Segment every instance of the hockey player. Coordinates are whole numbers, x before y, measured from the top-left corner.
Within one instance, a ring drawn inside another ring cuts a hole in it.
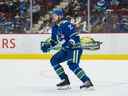
[[[79,67],[80,58],[83,50],[82,51],[80,40],[80,38],[77,32],[76,31],[75,25],[69,22],[68,20],[64,19],[64,13],[63,9],[59,8],[54,8],[52,14],[52,19],[54,23],[52,27],[52,32],[51,39],[50,43],[46,43],[41,47],[43,52],[47,52],[51,49],[58,44],[58,42],[63,40],[63,42],[61,50],[54,55],[51,59],[50,62],[57,74],[60,78],[63,81],[58,84],[57,85],[58,89],[65,89],[69,88],[70,82],[68,77],[63,68],[60,64],[61,63],[65,61],[67,61],[67,65],[69,66],[70,70],[74,72],[74,73],[83,83],[83,85],[79,87],[82,88],[89,88],[93,86],[93,85],[89,78],[85,73],[82,68]]]

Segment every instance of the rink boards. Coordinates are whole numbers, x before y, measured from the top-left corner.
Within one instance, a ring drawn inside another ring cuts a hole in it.
[[[0,58],[3,59],[49,59],[52,55],[58,51],[59,50],[53,50],[50,52],[44,55],[40,49],[40,42],[46,40],[46,39],[51,36],[48,34],[19,34],[21,35],[16,34],[10,35],[0,35]],[[115,33],[111,34],[109,33],[105,33],[101,34],[100,33],[96,34],[81,34],[81,37],[84,38],[93,38],[95,41],[102,42],[102,43],[98,49],[94,50],[84,50],[84,52],[82,56],[82,59],[93,59],[97,60],[98,59],[115,60],[128,60],[128,47],[127,43],[128,39],[128,34],[118,33],[119,34]],[[89,39],[85,39],[85,41],[87,40]]]

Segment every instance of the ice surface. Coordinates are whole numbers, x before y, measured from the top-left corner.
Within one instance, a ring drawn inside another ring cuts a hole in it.
[[[82,83],[77,79],[75,75],[71,72],[66,64],[66,62],[62,64],[66,72],[69,76],[71,83],[71,85],[72,89],[68,90],[60,90],[62,91],[56,90],[56,85],[59,81],[59,79],[55,73],[49,62],[50,61],[42,60],[0,60],[0,96],[128,96],[128,61],[81,61],[80,66],[84,69],[87,74],[92,80],[95,86],[95,90],[80,90],[79,87]]]

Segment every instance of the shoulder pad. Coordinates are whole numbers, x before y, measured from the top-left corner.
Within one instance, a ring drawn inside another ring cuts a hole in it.
[[[63,20],[59,23],[62,24],[64,24],[70,21],[66,20]]]

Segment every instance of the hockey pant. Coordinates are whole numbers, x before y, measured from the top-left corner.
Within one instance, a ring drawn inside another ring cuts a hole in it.
[[[54,55],[51,59],[51,61],[50,59],[51,64],[59,77],[60,77],[61,80],[65,79],[65,73],[63,67],[59,64],[66,61],[67,61],[67,65],[68,65],[70,70],[74,72],[73,73],[83,82],[86,82],[84,81],[89,80],[88,76],[86,75],[82,68],[79,67],[80,58],[83,50],[80,48],[78,49],[73,49],[75,50],[71,49],[61,50]]]

